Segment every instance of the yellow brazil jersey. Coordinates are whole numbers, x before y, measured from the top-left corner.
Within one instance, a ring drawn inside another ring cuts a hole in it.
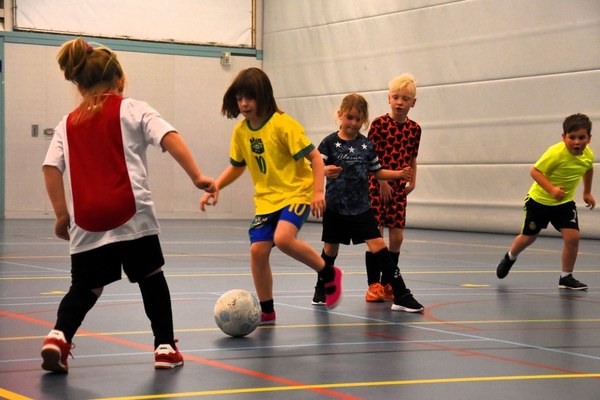
[[[559,201],[555,199],[536,182],[533,183],[528,193],[531,198],[539,203],[550,206],[562,204],[573,200],[577,188],[582,176],[593,167],[594,155],[590,147],[588,145],[582,155],[577,156],[572,154],[567,148],[563,141],[549,147],[546,151],[533,166],[539,170],[551,181],[553,185],[562,187],[566,195]]]
[[[277,211],[290,204],[310,204],[313,193],[313,179],[312,170],[308,161],[304,156],[314,149],[314,146],[305,134],[302,126],[287,114],[276,112],[258,129],[252,130],[245,119],[239,122],[234,129],[230,149],[230,163],[235,166],[246,166],[250,172],[255,190],[254,200],[257,214],[267,214]]]

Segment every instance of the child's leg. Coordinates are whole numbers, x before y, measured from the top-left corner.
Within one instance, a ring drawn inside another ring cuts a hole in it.
[[[292,212],[293,207],[290,207],[287,211],[282,213],[274,234],[274,242],[281,251],[295,259],[303,263],[318,272],[319,276],[319,280],[323,281],[326,291],[326,305],[330,308],[336,307],[340,303],[342,290],[341,286],[342,278],[342,270],[332,265],[327,264],[315,249],[305,242],[297,238],[298,231],[309,212],[309,208],[304,214],[304,216]]]
[[[273,299],[273,279],[269,259],[273,243],[272,241],[259,241],[251,244],[250,248],[251,258],[251,269],[255,287],[259,301],[263,302],[268,301]]]
[[[515,258],[524,250],[529,246],[534,243],[538,236],[539,235],[528,235],[520,234],[515,237],[512,243],[510,250],[510,256]]]
[[[403,229],[401,228],[388,228],[389,232],[389,251],[393,253],[399,253],[403,242]]]
[[[57,320],[54,329],[62,331],[67,342],[71,343],[72,339],[88,312],[92,309],[102,292],[102,288],[91,290],[76,284],[70,287],[69,291],[62,299],[57,312]]]
[[[156,348],[162,344],[169,344],[175,349],[173,321],[170,291],[162,269],[160,269],[140,280],[138,283],[141,293],[146,314],[151,322],[151,326],[154,336],[154,347]]]
[[[325,262],[313,247],[307,243],[297,238],[298,228],[290,222],[284,220],[280,220],[276,228],[274,240],[276,245],[282,252],[303,263],[318,272],[320,272],[325,266]]]
[[[578,253],[580,237],[580,233],[578,229],[574,229],[562,228],[561,233],[563,238],[564,244],[562,255],[562,270],[563,274],[569,274],[573,272]]]

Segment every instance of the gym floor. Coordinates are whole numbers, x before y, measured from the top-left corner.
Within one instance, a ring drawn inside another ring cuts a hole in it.
[[[214,325],[213,309],[216,299],[228,289],[241,288],[254,292],[249,266],[247,230],[250,220],[162,220],[161,241],[166,258],[165,273],[171,289],[176,335],[186,365],[172,370],[153,369],[152,335],[137,286],[123,280],[108,286],[77,332],[67,375],[50,374],[40,369],[42,340],[54,324],[57,307],[70,283],[67,243],[53,237],[53,220],[0,220],[0,399],[157,399],[198,398],[221,399],[487,399],[599,399],[600,387],[600,240],[582,240],[574,276],[591,287],[585,292],[558,289],[562,240],[558,237],[542,237],[523,253],[506,279],[496,279],[495,268],[514,237],[509,235],[407,229],[399,263],[406,283],[426,309],[422,315],[390,311],[390,303],[365,303],[366,281],[363,246],[342,246],[337,262],[344,271],[344,296],[341,305],[332,310],[310,305],[316,273],[274,249],[272,257],[277,325],[259,328],[245,338],[229,338]],[[321,224],[307,222],[299,235],[321,252]]]

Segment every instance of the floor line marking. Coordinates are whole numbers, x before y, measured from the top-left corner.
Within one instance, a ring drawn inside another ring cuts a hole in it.
[[[252,393],[279,392],[318,389],[342,389],[363,387],[384,386],[418,385],[425,384],[469,383],[476,382],[511,381],[540,380],[586,378],[600,378],[600,373],[588,373],[584,374],[569,374],[535,375],[497,376],[479,377],[440,378],[388,381],[362,382],[351,382],[277,387],[256,387],[229,389],[188,392],[121,397],[99,398],[93,400],[137,400],[156,399],[224,395]]]

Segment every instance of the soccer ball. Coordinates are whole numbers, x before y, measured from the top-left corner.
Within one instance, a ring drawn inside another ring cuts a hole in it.
[[[242,337],[247,335],[254,331],[260,322],[261,314],[261,307],[258,299],[254,294],[242,289],[233,289],[223,294],[216,302],[214,309],[214,316],[217,326],[225,333],[233,337]]]

